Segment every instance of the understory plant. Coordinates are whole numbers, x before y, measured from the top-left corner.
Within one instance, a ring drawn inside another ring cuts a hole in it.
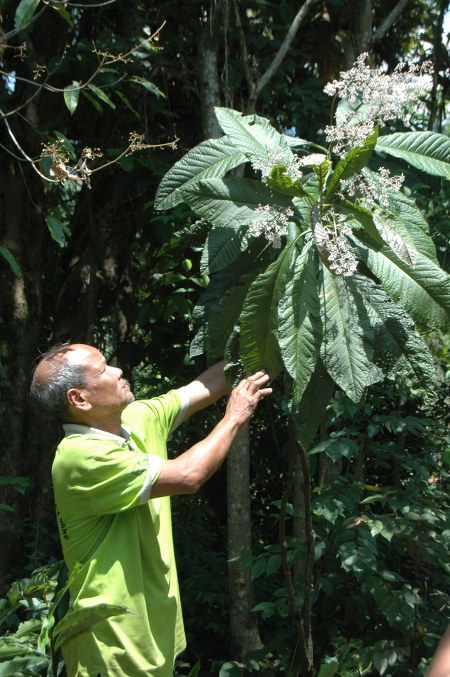
[[[68,610],[68,593],[69,585],[80,569],[80,565],[75,566],[68,579],[64,563],[60,561],[34,571],[31,576],[12,583],[6,592],[6,596],[0,600],[0,677],[34,676],[57,677],[66,673],[60,650],[63,642],[108,617],[129,612],[128,607],[109,604],[99,604],[73,611]]]
[[[414,201],[402,188],[405,178],[402,173],[392,174],[392,168],[406,162],[416,170],[450,180],[450,141],[444,134],[414,129],[414,108],[426,94],[430,66],[399,65],[392,74],[367,66],[367,55],[361,55],[353,67],[324,89],[333,98],[334,124],[324,129],[325,146],[278,132],[266,119],[224,108],[215,108],[224,137],[204,141],[188,152],[163,178],[156,197],[156,206],[163,211],[185,202],[199,219],[186,227],[186,235],[204,236],[200,271],[210,279],[194,313],[199,329],[190,349],[193,356],[204,353],[213,360],[226,356],[231,381],[263,367],[274,377],[282,375],[282,396],[290,422],[293,453],[290,471],[301,478],[306,508],[302,552],[301,590],[294,588],[287,546],[279,553],[285,577],[288,610],[297,627],[297,657],[291,660],[292,674],[313,675],[312,609],[317,600],[313,579],[315,550],[311,466],[314,458],[333,453],[345,457],[353,447],[347,437],[310,449],[319,426],[324,425],[331,400],[338,394],[360,407],[374,384],[391,381],[399,391],[430,405],[435,396],[436,371],[429,348],[420,333],[425,329],[448,330],[450,311],[450,277],[440,268],[426,219]],[[350,481],[344,490],[362,499],[360,483]],[[376,527],[364,523],[344,534],[369,533]],[[290,486],[280,506],[285,519]],[[384,658],[376,670],[385,674]],[[362,570],[360,584],[370,573]]]

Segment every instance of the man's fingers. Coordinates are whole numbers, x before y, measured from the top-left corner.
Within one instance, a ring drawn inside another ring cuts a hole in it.
[[[268,387],[263,387],[269,382],[270,378],[268,374],[263,370],[261,370],[249,376],[241,382],[241,386],[252,394],[258,396],[258,401],[264,397],[270,395],[272,392],[272,388]]]
[[[244,379],[244,383],[255,390],[259,388],[263,385],[267,383],[270,379],[269,375],[265,371],[261,370],[251,375]]]

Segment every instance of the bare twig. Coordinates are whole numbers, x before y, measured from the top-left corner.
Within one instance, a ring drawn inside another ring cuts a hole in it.
[[[235,13],[235,18],[238,35],[242,56],[243,67],[249,90],[251,92],[254,86],[254,81],[252,71],[250,67],[247,46],[238,7],[236,1],[237,0],[233,0],[234,7]]]
[[[306,0],[297,13],[279,49],[271,63],[261,77],[255,84],[250,94],[248,106],[249,112],[253,112],[255,104],[260,92],[268,83],[280,66],[286,55],[299,29],[302,22],[310,8],[319,2],[319,0]]]
[[[400,0],[397,4],[391,11],[380,25],[375,31],[372,37],[372,44],[378,42],[384,37],[408,3],[410,0]]]
[[[5,116],[3,116],[6,128],[11,139],[25,160],[29,162],[36,173],[47,182],[55,183],[59,182],[56,180],[50,179],[40,172],[38,168],[35,165],[35,161],[27,155],[18,142]],[[0,109],[0,115],[3,113]]]

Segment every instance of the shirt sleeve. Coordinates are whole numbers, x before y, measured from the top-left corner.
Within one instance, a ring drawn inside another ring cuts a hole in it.
[[[100,452],[96,443],[84,450],[84,458],[81,464],[76,466],[72,471],[70,480],[67,485],[67,490],[76,501],[82,514],[98,515],[115,514],[145,503],[149,498],[152,484],[158,475],[164,462],[161,457],[150,454],[144,454],[127,446],[121,446],[113,443],[108,445],[102,443]]]
[[[189,406],[189,400],[185,393],[181,390],[173,390],[161,396],[146,400],[138,400],[127,407],[123,414],[123,422],[129,425],[132,431],[136,431],[149,441],[153,438],[152,427],[157,426],[159,433],[166,441],[174,431],[183,421]]]

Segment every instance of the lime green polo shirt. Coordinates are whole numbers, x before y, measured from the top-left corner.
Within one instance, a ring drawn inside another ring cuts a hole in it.
[[[183,403],[179,391],[173,391],[161,397],[134,402],[125,409],[122,416],[122,437],[80,425],[65,425],[66,435],[58,446],[52,468],[52,474],[59,530],[65,561],[70,571],[77,562],[83,566],[70,588],[72,609],[76,609],[102,603],[126,605],[132,613],[112,617],[95,624],[64,643],[62,649],[68,677],[142,677],[172,677],[175,656],[186,647],[172,539],[170,501],[168,497],[150,499],[152,484],[156,479],[167,456],[166,445],[167,438],[184,416],[187,403]]]

